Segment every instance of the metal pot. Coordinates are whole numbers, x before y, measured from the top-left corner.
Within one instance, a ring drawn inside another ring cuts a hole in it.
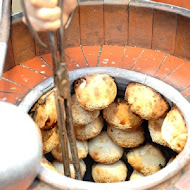
[[[1,123],[0,128],[1,131],[0,136],[0,148],[1,152],[0,171],[0,190],[24,190],[29,187],[35,178],[38,172],[40,165],[42,154],[42,141],[40,131],[39,129],[29,115],[22,111],[16,106],[6,102],[0,102]]]
[[[120,189],[129,189],[131,190],[152,188],[163,184],[168,185],[172,182],[177,179],[176,177],[177,173],[180,177],[182,170],[189,161],[190,159],[190,139],[188,138],[186,145],[184,149],[171,164],[164,168],[158,172],[150,176],[140,179],[133,181],[128,181],[116,183],[112,183],[102,184],[84,181],[80,181],[63,176],[47,168],[41,164],[38,176],[40,180],[41,180],[57,188],[63,189],[86,190],[107,189],[111,190]],[[188,101],[175,89],[169,85],[157,79],[152,77],[145,74],[140,73],[117,68],[105,67],[98,67],[94,68],[88,68],[75,70],[70,72],[70,77],[71,87],[74,80],[85,75],[95,73],[105,73],[110,75],[114,78],[120,92],[124,92],[127,84],[130,81],[138,82],[146,85],[154,89],[167,98],[168,102],[173,102],[182,112],[185,119],[188,131],[188,136],[190,136],[190,119],[189,115],[190,111],[190,105]],[[33,105],[38,99],[42,95],[49,90],[54,86],[52,78],[50,78],[40,84],[29,93],[22,101],[19,106],[23,111],[28,112]]]

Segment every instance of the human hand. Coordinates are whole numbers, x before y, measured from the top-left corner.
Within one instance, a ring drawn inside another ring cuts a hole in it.
[[[58,29],[60,27],[61,23],[60,18],[61,14],[61,10],[58,6],[58,0],[24,0],[25,2],[26,10],[30,21],[32,26],[33,26],[34,30],[39,31],[54,31]],[[76,8],[77,2],[77,0],[64,0],[63,3],[63,13],[62,17],[63,21],[63,25],[65,25],[67,22],[72,11]],[[26,21],[24,16],[23,19],[23,21],[26,25]]]

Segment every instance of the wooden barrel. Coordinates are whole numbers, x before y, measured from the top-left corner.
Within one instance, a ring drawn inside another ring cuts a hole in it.
[[[182,8],[156,2],[132,0],[131,1],[125,0],[96,0],[90,1],[84,0],[80,0],[79,5],[76,9],[71,24],[65,32],[65,48],[82,46],[87,46],[104,45],[135,46],[160,51],[185,59],[190,59],[190,40],[189,36],[190,32],[190,11]],[[185,149],[179,156],[179,159],[170,167],[163,172],[156,174],[141,180],[140,184],[125,182],[116,184],[118,185],[97,184],[95,185],[89,182],[81,182],[66,178],[48,170],[42,165],[40,172],[42,177],[41,179],[48,183],[48,181],[51,177],[55,181],[51,185],[58,187],[65,187],[71,189],[104,189],[109,188],[116,189],[116,187],[120,189],[166,189],[175,184],[181,180],[185,171],[189,170],[189,139]],[[46,49],[40,46],[31,35],[26,26],[22,23],[21,19],[22,13],[19,13],[12,16],[12,26],[4,72],[25,61],[46,53],[49,53],[49,49]],[[48,44],[47,34],[42,32],[38,34],[44,42]],[[56,185],[60,184],[64,186]],[[168,176],[165,175],[167,172]]]
[[[106,0],[99,0],[91,1],[81,0],[76,10],[72,21],[65,33],[65,48],[78,46],[82,45],[86,46],[103,45],[116,45],[125,46],[125,45],[141,47],[149,49],[158,50],[182,58],[190,59],[190,40],[189,36],[190,30],[190,11],[182,8],[155,2],[143,1],[138,1],[118,0],[120,1]],[[33,38],[25,25],[23,24],[21,19],[22,13],[13,14],[11,34],[9,42],[7,57],[4,71],[6,71],[17,65],[38,55],[49,53],[49,49],[46,49],[40,46]],[[42,32],[38,34],[44,42],[48,44],[47,34]]]

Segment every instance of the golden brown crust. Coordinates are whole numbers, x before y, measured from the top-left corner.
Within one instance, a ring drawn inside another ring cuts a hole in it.
[[[106,74],[90,74],[92,75],[87,75],[82,78],[77,79],[74,83],[74,88],[78,102],[82,108],[83,107],[86,110],[90,111],[99,110],[103,109],[113,102],[116,96],[117,92],[117,88],[113,78]]]
[[[146,176],[149,175],[153,174],[161,169],[165,166],[166,162],[166,160],[161,151],[156,147],[150,144],[146,144],[146,145],[141,146],[130,150],[127,154],[127,159],[130,165],[137,171],[141,173]]]
[[[35,112],[38,106],[45,103],[46,99],[47,96],[48,98],[48,95],[52,93],[54,89],[51,90],[42,95],[38,100],[33,106],[30,110],[29,113],[33,118],[35,114]]]
[[[82,108],[78,103],[76,97],[75,93],[73,96],[72,94],[71,100],[72,110],[73,122],[74,126],[82,126],[86,125],[90,123],[96,119],[100,113],[100,111],[87,111]]]
[[[79,159],[84,159],[88,154],[88,142],[86,141],[82,141],[84,142],[76,140],[76,142],[78,154]],[[55,147],[51,152],[54,158],[60,162],[62,162],[61,144],[59,142],[58,146]],[[70,149],[69,151],[69,159],[72,164],[72,159]]]
[[[53,161],[53,165],[58,173],[62,174],[63,176],[64,174],[64,170],[63,163],[57,161]],[[83,160],[80,160],[79,164],[80,164],[81,173],[82,177],[83,178],[86,171],[86,165]],[[75,179],[75,172],[74,165],[72,164],[69,165],[70,168],[71,178]]]
[[[103,119],[100,115],[99,117],[97,117],[94,121],[89,124],[85,126],[76,126],[74,127],[76,139],[78,140],[85,141],[89,139],[93,138],[99,134],[101,132],[104,125]]]
[[[163,123],[161,131],[163,138],[168,144],[170,148],[179,153],[180,152],[182,151],[186,143],[188,135],[187,129],[185,121],[181,112],[178,108],[174,106],[168,113]]]
[[[108,126],[107,131],[107,132],[109,136],[112,140],[113,142],[119,146],[127,148],[133,148],[138,146],[143,143],[145,139],[144,132],[143,128],[140,126],[136,129],[132,129],[127,131],[123,131],[115,128],[111,126]]]
[[[55,92],[51,91],[41,97],[38,102],[39,105],[38,106],[36,109],[34,117],[34,120],[38,127],[43,130],[48,130],[52,128],[56,124],[57,120],[57,115],[55,103],[55,98],[54,93]]]
[[[42,137],[43,147],[43,153],[45,154],[49,152],[55,148],[59,143],[59,136],[57,126],[55,127],[54,128],[47,131],[45,131],[41,130]]]
[[[92,170],[92,176],[95,182],[100,183],[107,183],[120,182],[125,181],[125,180],[127,176],[127,168],[125,164],[121,161],[117,161],[116,163],[109,165],[97,164],[93,165]]]
[[[45,167],[54,171],[56,171],[56,169],[52,164],[52,163],[48,161],[44,156],[41,161],[41,164]]]
[[[162,119],[154,120],[149,120],[148,123],[148,127],[152,141],[156,143],[164,146],[168,146],[168,144],[163,138],[161,132],[161,128],[163,124],[164,119],[160,118]]]
[[[108,107],[103,110],[103,116],[107,123],[113,126],[118,129],[124,130],[129,129],[136,128],[141,125],[142,120],[141,118],[133,113],[132,112],[130,109],[130,107],[127,103],[126,101],[121,101],[119,102],[115,102],[111,103]]]
[[[94,160],[99,163],[106,164],[111,164],[117,161],[122,157],[124,150],[113,142],[108,136],[106,131],[104,131],[99,134],[99,135],[94,138],[90,140],[89,141],[89,153],[93,160]]]
[[[165,117],[169,109],[169,105],[168,103],[162,95],[157,92],[153,89],[140,83],[130,82],[127,87],[126,89],[125,96],[126,101],[130,104],[131,111],[138,115],[144,119],[150,120],[151,119],[157,119]]]

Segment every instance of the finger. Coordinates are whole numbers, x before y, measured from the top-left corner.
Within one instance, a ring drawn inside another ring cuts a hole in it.
[[[65,26],[69,18],[69,15],[65,13],[63,13],[63,17],[62,18],[63,22],[63,26]]]
[[[44,22],[42,21],[32,17],[29,18],[29,19],[34,30],[39,32],[40,31],[53,31],[57,30],[60,26],[61,24],[60,20],[53,21],[47,22],[48,21]],[[25,17],[22,18],[23,22],[27,24],[26,21]]]
[[[53,8],[57,6],[58,2],[58,0],[30,0],[31,5],[38,7],[40,7]]]
[[[43,28],[45,32],[46,31],[48,30],[49,31],[56,31],[59,27],[60,29],[61,23],[60,19],[55,21],[49,22],[44,22]]]
[[[41,8],[37,11],[36,16],[36,18],[44,21],[54,21],[58,19],[60,19],[61,13],[61,9],[58,7],[54,7],[56,8]]]

